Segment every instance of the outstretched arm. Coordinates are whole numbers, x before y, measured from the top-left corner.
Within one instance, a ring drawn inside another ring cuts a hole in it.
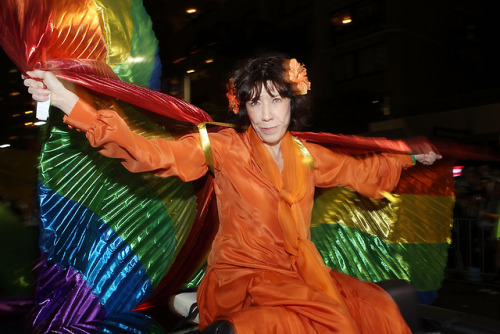
[[[176,176],[185,181],[190,181],[201,177],[207,172],[207,168],[199,137],[195,134],[189,135],[179,140],[153,139],[149,140],[131,131],[123,119],[114,110],[96,110],[63,85],[51,72],[37,70],[26,73],[31,77],[25,79],[24,83],[35,100],[40,102],[47,101],[50,94],[51,104],[63,111],[67,115],[63,121],[72,127],[84,132],[90,144],[98,149],[101,154],[121,161],[125,168],[133,172],[151,171],[161,177]]]
[[[413,161],[410,155],[406,154],[391,154],[387,153],[361,157],[355,157],[336,153],[328,149],[318,145],[307,143],[307,147],[314,159],[314,174],[316,186],[323,187],[346,186],[355,190],[367,197],[378,198],[382,197],[381,192],[390,192],[394,189],[398,182],[403,168],[407,168],[413,166]],[[432,164],[435,160],[440,158],[440,156],[431,151],[431,152],[414,156],[416,161],[427,165]]]

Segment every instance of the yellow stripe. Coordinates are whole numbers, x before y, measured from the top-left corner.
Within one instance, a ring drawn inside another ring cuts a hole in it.
[[[131,44],[133,33],[134,23],[132,19],[130,9],[131,5],[130,0],[93,0],[100,15],[101,27],[106,40],[106,44],[108,51],[107,63],[112,67],[123,62],[129,55],[131,48]]]
[[[292,136],[293,139],[298,146],[303,156],[302,162],[306,164],[310,167],[311,170],[314,170],[314,161],[312,157],[307,149],[303,144],[298,138]]]
[[[311,226],[317,226],[321,224],[342,224],[376,236],[385,241],[393,243],[451,243],[452,212],[455,197],[443,196],[411,195],[398,195],[396,200],[392,202],[385,199],[380,200],[364,198],[352,190],[340,187],[324,190],[316,199],[311,222]]]
[[[199,125],[198,123],[198,128],[203,151],[205,156],[206,163],[208,167],[213,174],[214,170],[214,161],[211,146],[208,135],[206,127],[206,123],[200,123]]]

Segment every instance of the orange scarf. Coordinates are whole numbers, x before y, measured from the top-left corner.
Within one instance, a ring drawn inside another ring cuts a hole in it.
[[[308,238],[308,227],[298,203],[306,194],[308,185],[308,174],[309,166],[302,161],[302,153],[299,147],[294,141],[289,132],[285,134],[281,146],[281,151],[283,158],[283,173],[280,172],[268,149],[251,126],[248,133],[253,156],[267,178],[281,194],[278,209],[278,219],[284,235],[285,251],[293,257],[293,264],[294,268],[308,284],[343,304],[343,301],[331,278],[328,270],[315,246]]]

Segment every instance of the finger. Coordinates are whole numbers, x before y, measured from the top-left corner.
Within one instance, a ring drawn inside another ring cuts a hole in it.
[[[34,78],[40,79],[44,79],[44,78],[47,74],[51,72],[40,70],[34,70],[32,71],[27,71],[26,73],[29,77]]]
[[[25,79],[23,83],[24,83],[24,85],[28,87],[39,88],[45,88],[45,84],[44,86],[43,82],[32,79]]]
[[[49,95],[41,94],[33,94],[32,96],[33,100],[37,101],[38,102],[44,102],[49,100]]]
[[[33,87],[29,87],[27,92],[34,96],[44,96],[48,97],[50,95],[50,91],[49,91],[46,89]]]

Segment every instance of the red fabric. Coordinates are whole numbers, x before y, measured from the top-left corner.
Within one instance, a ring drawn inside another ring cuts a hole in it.
[[[452,197],[454,194],[453,163],[454,162],[450,159],[443,158],[442,160],[438,160],[431,166],[417,164],[413,167],[403,171],[403,173],[399,183],[393,192],[398,194],[415,195],[444,196]]]

